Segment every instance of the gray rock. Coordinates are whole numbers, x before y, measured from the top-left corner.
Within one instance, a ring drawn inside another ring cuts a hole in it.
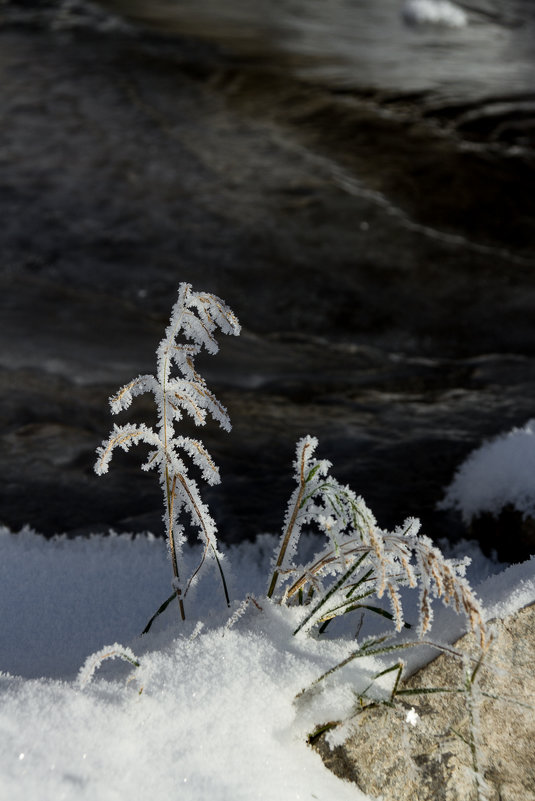
[[[473,694],[473,719],[480,723],[470,726],[470,707],[465,693],[448,692],[400,697],[393,708],[382,705],[369,706],[357,714],[352,733],[343,745],[331,750],[323,738],[316,746],[328,767],[343,778],[356,782],[363,791],[374,797],[381,795],[385,801],[474,801],[478,799],[470,742],[475,735],[476,757],[482,782],[478,798],[492,801],[535,801],[535,763],[533,759],[533,742],[535,735],[535,605],[531,605],[504,619],[492,623],[494,636],[478,674]],[[445,653],[403,683],[402,689],[447,687],[452,690],[463,687],[465,670],[462,660]],[[473,635],[465,635],[456,644],[455,649],[476,658],[478,652]],[[419,715],[413,726],[407,716],[412,708]]]

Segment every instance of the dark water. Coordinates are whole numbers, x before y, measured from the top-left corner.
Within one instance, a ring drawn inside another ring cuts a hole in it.
[[[333,461],[335,474],[364,495],[383,525],[393,525],[409,514],[420,515],[432,536],[461,536],[461,522],[434,508],[459,461],[482,440],[531,418],[535,385],[534,176],[533,10],[530,3],[482,2],[461,29],[406,27],[395,2],[184,3],[129,4],[129,15],[144,18],[141,29],[83,3],[11,2],[0,4],[0,214],[0,302],[1,520],[15,528],[27,523],[46,534],[114,529],[136,531],[160,527],[159,490],[154,477],[138,471],[139,454],[118,459],[106,478],[93,475],[94,450],[112,426],[106,396],[131,377],[149,370],[180,280],[222,295],[240,317],[245,332],[199,366],[228,408],[235,426],[230,436],[207,429],[204,438],[222,468],[223,485],[206,493],[227,542],[279,527],[290,490],[294,443],[304,433],[319,435],[321,455]],[[129,419],[151,419],[151,409],[140,399]]]
[[[229,51],[259,58],[266,55],[294,73],[317,84],[356,89],[366,88],[405,94],[433,92],[444,99],[462,102],[477,101],[491,94],[509,98],[526,93],[533,95],[535,25],[535,11],[531,0],[481,0],[456,6],[464,12],[466,22],[463,26],[408,24],[404,11],[409,3],[398,0],[322,0],[232,0],[223,4],[213,0],[159,0],[149,3],[142,0],[102,0],[102,5],[165,32],[194,34],[223,45]]]

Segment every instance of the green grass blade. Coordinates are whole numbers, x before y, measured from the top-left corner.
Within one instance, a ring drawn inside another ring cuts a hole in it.
[[[322,463],[318,463],[311,469],[308,475],[305,479],[305,483],[307,483],[313,478],[320,468]]]
[[[212,546],[213,551],[216,563],[219,570],[220,575],[222,582],[227,605],[227,607],[230,607],[230,599],[227,585],[223,570],[215,548]]]
[[[398,690],[396,694],[399,696],[402,695],[406,696],[415,695],[421,695],[439,693],[463,693],[465,692],[464,688],[432,687],[434,688],[422,688],[406,689]]]
[[[343,575],[323,597],[319,601],[294,631],[292,635],[295,635],[314,617],[317,612],[340,587],[342,587],[346,580],[356,571],[367,554],[363,554]]]
[[[164,612],[173,599],[177,597],[175,590],[169,597],[159,608],[156,612],[151,618],[142,632],[141,635],[148,633],[154,621],[160,614]]]

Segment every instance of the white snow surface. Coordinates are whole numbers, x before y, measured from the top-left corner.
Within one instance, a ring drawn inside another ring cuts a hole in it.
[[[470,454],[461,465],[448,489],[440,507],[460,510],[465,523],[480,513],[487,512],[497,515],[506,504],[511,504],[524,515],[535,516],[535,420],[530,420],[524,427],[513,429],[484,444]]]
[[[354,705],[354,690],[363,689],[381,666],[370,658],[354,661],[321,683],[320,691],[296,695],[355,649],[355,640],[344,637],[328,640],[291,634],[303,610],[278,607],[264,599],[270,560],[277,538],[267,535],[228,549],[228,561],[233,565],[233,610],[226,609],[216,572],[209,572],[200,580],[195,596],[186,598],[187,621],[182,624],[172,603],[147,636],[138,636],[148,618],[170,593],[171,573],[164,542],[151,536],[95,535],[86,539],[44,538],[28,530],[15,534],[0,528],[0,596],[3,609],[0,646],[0,798],[12,801],[144,800],[231,801],[314,799],[352,801],[368,798],[355,786],[333,776],[305,741],[317,724],[345,717]],[[490,616],[507,614],[535,600],[535,559],[488,578],[500,566],[486,560],[472,544],[471,555],[476,557],[471,580],[486,577],[476,589]],[[119,659],[103,660],[92,681],[83,688],[76,676],[88,655],[105,647],[130,649],[141,665],[137,668]],[[446,610],[446,617],[436,616],[441,641],[458,636],[461,619]],[[199,551],[186,548],[185,557],[193,567]],[[252,591],[260,607],[243,601]]]

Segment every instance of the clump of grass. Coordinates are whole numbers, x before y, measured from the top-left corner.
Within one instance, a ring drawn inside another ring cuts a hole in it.
[[[382,530],[363,499],[330,475],[330,462],[314,458],[317,440],[309,436],[300,440],[297,445],[295,468],[296,487],[289,501],[279,548],[273,560],[273,570],[267,593],[268,597],[285,604],[294,603],[309,605],[310,609],[295,631],[308,630],[317,625],[322,632],[331,619],[358,610],[366,610],[386,617],[393,621],[398,632],[406,625],[399,591],[401,586],[420,587],[418,635],[421,639],[430,628],[433,618],[432,597],[439,598],[445,604],[466,615],[470,629],[478,633],[481,648],[485,646],[486,632],[481,608],[464,576],[466,561],[454,562],[445,558],[428,537],[419,534],[420,522],[415,518],[409,518],[393,532]],[[307,565],[295,565],[295,557],[302,526],[314,524],[325,532],[328,543]],[[390,611],[376,605],[384,596],[389,599]]]
[[[175,424],[187,413],[198,427],[204,424],[209,413],[225,431],[232,428],[227,411],[210,390],[195,368],[194,360],[203,347],[213,355],[220,349],[214,334],[218,328],[225,334],[239,335],[241,329],[237,318],[221,299],[209,293],[193,292],[190,284],[181,283],[177,300],[173,307],[169,324],[157,350],[157,375],[142,375],[122,387],[110,400],[111,411],[115,414],[129,407],[134,397],[147,392],[152,392],[158,412],[158,424],[156,430],[143,424],[115,425],[110,435],[99,448],[95,471],[100,475],[107,472],[114,450],[119,447],[126,451],[133,445],[142,442],[150,446],[151,450],[142,470],[158,469],[164,500],[164,521],[173,572],[173,594],[160,608],[154,617],[162,611],[175,595],[178,600],[181,619],[185,619],[184,599],[205,560],[213,557],[219,568],[227,603],[230,599],[221,565],[222,555],[217,549],[216,527],[207,507],[202,502],[196,482],[189,474],[183,455],[187,455],[200,470],[205,481],[213,485],[220,481],[219,471],[203,444],[197,439],[175,434]],[[184,508],[188,512],[192,525],[197,528],[204,547],[200,564],[185,584],[181,578],[179,566],[181,550],[186,538],[180,517]],[[188,342],[181,343],[176,340],[180,332]],[[178,376],[170,375],[173,365],[177,368]]]
[[[418,636],[423,637],[431,626],[433,595],[467,616],[471,630],[478,631],[482,648],[485,641],[485,628],[480,607],[463,575],[466,564],[447,560],[428,538],[419,534],[420,522],[412,517],[392,532],[382,530],[363,499],[330,475],[330,462],[314,458],[317,440],[309,436],[298,441],[295,464],[296,487],[289,501],[281,539],[267,591],[268,598],[281,603],[309,605],[309,610],[293,633],[319,626],[322,632],[333,618],[358,610],[379,614],[393,621],[398,632],[406,625],[399,589],[404,585],[420,588]],[[210,485],[219,482],[219,471],[200,440],[176,434],[175,425],[187,413],[197,425],[204,425],[209,414],[226,430],[231,429],[229,415],[195,369],[194,360],[203,347],[214,355],[218,350],[215,330],[235,335],[240,332],[239,322],[228,306],[213,294],[193,292],[190,284],[182,283],[165,334],[157,350],[157,374],[141,375],[127,384],[109,399],[113,414],[128,408],[135,396],[151,391],[159,413],[156,430],[143,424],[116,425],[99,450],[95,470],[99,475],[107,472],[115,448],[126,450],[141,441],[152,448],[142,469],[158,469],[164,500],[164,520],[173,571],[173,594],[161,605],[144,630],[148,631],[155,617],[163,612],[175,596],[178,600],[181,619],[185,619],[184,598],[206,559],[214,559],[219,568],[227,603],[229,598],[216,540],[216,526],[182,457],[188,455]],[[180,554],[186,536],[180,515],[186,510],[204,545],[199,566],[185,583],[180,576]],[[319,525],[329,540],[324,550],[306,565],[296,566],[294,559],[303,525]],[[384,597],[388,598],[390,611],[376,604]],[[177,368],[178,376],[170,374],[173,365]],[[188,342],[178,342],[180,332]]]
[[[330,475],[330,462],[313,458],[318,440],[307,436],[297,443],[295,466],[296,486],[289,501],[279,545],[274,555],[267,594],[274,602],[284,605],[301,605],[307,608],[294,633],[315,631],[320,635],[334,618],[355,612],[379,614],[393,623],[391,632],[359,641],[346,657],[326,670],[298,694],[295,700],[301,704],[323,687],[328,691],[327,679],[357,660],[375,658],[384,659],[382,668],[368,678],[365,689],[355,690],[355,706],[347,718],[319,724],[309,736],[308,743],[314,743],[325,733],[333,744],[342,744],[354,730],[357,717],[367,709],[379,706],[390,708],[394,713],[407,715],[406,698],[445,693],[461,696],[466,711],[465,730],[449,730],[467,746],[470,775],[477,801],[488,801],[490,790],[484,775],[484,750],[480,734],[479,711],[483,698],[527,706],[517,699],[490,694],[479,688],[479,678],[493,639],[485,624],[481,606],[464,576],[467,560],[449,561],[430,540],[419,532],[420,522],[411,517],[393,532],[382,530],[363,499]],[[408,687],[403,684],[405,664],[400,657],[405,649],[430,647],[463,665],[461,678],[450,686]],[[436,642],[430,633],[433,617],[432,598],[466,616],[468,630],[475,635],[476,653],[472,656],[457,647]],[[417,632],[413,639],[400,641],[395,635],[406,625],[400,594],[401,586],[419,590]],[[327,541],[325,548],[304,565],[295,562],[301,530],[315,526],[325,533]],[[379,605],[382,598],[388,598],[389,609]]]

